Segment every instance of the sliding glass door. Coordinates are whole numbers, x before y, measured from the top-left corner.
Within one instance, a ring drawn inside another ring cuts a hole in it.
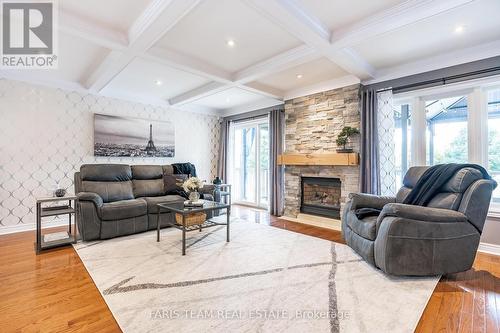
[[[269,130],[268,117],[246,122],[239,122],[231,126],[229,169],[229,177],[230,181],[233,185],[233,202],[255,206],[264,208],[268,208],[269,186]]]

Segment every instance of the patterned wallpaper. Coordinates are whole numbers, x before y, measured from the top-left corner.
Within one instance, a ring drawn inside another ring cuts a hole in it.
[[[397,192],[396,185],[395,147],[395,134],[394,107],[392,91],[385,91],[377,94],[377,123],[379,147],[380,179],[381,195],[388,196],[395,196]]]
[[[188,161],[195,164],[200,178],[209,181],[215,176],[219,137],[219,119],[215,116],[198,114],[162,107],[142,104],[89,94],[33,85],[26,83],[4,79],[0,79],[0,233],[8,230],[28,228],[35,224],[34,209],[35,197],[49,195],[57,184],[73,193],[73,175],[83,163],[165,164]],[[93,156],[93,113],[129,116],[148,119],[168,120],[174,122],[175,130],[176,157],[172,158],[113,158]]]

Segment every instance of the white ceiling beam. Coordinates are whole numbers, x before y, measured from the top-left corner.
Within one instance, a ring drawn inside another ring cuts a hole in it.
[[[61,10],[59,14],[59,29],[63,32],[73,36],[76,36],[89,41],[106,48],[116,50],[123,50],[127,48],[128,44],[128,40],[127,36],[121,32],[102,27],[92,22],[83,19],[66,11]]]
[[[222,83],[213,81],[213,82],[208,83],[199,87],[186,92],[169,99],[169,105],[181,105],[192,102],[199,99],[203,98],[225,90],[229,89],[229,85]]]
[[[375,69],[365,61],[358,57],[352,60],[350,52],[339,52],[331,46],[330,39],[330,32],[324,27],[316,22],[318,21],[303,8],[294,0],[245,0],[249,5],[284,28],[287,31],[303,42],[316,50],[351,74],[363,78],[373,78],[375,74]]]
[[[251,82],[244,85],[240,85],[239,87],[250,92],[251,92],[263,95],[267,97],[282,101],[283,99],[284,92],[280,90],[258,82]]]
[[[333,48],[340,49],[358,44],[363,41],[388,32],[401,28],[405,26],[445,12],[474,1],[475,0],[409,0],[383,11],[377,13],[352,25],[332,32],[331,41]]]
[[[85,82],[85,86],[90,90],[95,92],[99,92],[132,61],[136,54],[143,54],[182,18],[198,4],[202,0],[154,0],[142,13],[136,20],[129,31],[129,43],[127,48],[123,50],[123,54],[122,59],[112,52],[93,73],[89,75],[89,79]]]
[[[297,47],[266,60],[253,65],[236,73],[233,78],[236,83],[243,84],[256,80],[262,77],[294,67],[308,62],[320,58],[322,54],[320,54],[312,48],[306,45],[302,45]]]
[[[106,56],[102,62],[95,64],[94,68],[86,78],[83,78],[82,82],[85,82],[84,86],[90,91],[94,93],[98,93],[117,75],[132,61],[134,57],[125,53],[121,51],[117,51],[113,50]]]
[[[185,16],[199,4],[203,0],[154,0],[143,12],[136,20],[129,31],[130,48],[137,52],[144,52],[150,48],[166,33],[171,29]]]
[[[179,53],[175,51],[159,47],[153,47],[146,53],[138,56],[144,59],[153,61],[197,75],[206,77],[214,81],[230,84],[232,83],[232,74],[219,68],[205,62],[197,58]]]
[[[369,81],[364,81],[363,84],[370,84],[394,79],[426,72],[467,63],[489,58],[500,56],[500,40],[495,41],[483,44],[442,54],[392,67],[381,69],[377,72],[377,78]]]

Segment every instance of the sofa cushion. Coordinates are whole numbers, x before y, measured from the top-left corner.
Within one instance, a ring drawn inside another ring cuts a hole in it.
[[[104,203],[123,200],[134,199],[131,181],[82,181],[82,191],[87,192],[92,192],[98,194],[102,199]]]
[[[167,203],[176,202],[183,203],[186,199],[180,196],[176,195],[164,195],[166,196],[150,197],[146,197],[142,198],[147,202],[147,208],[148,214],[157,214],[158,212],[158,206],[156,206],[160,203]]]
[[[130,165],[116,164],[86,164],[81,166],[80,171],[80,176],[82,181],[97,181],[108,182],[123,181],[127,181],[132,179],[132,173]]]
[[[133,199],[129,200],[125,200],[108,203],[103,204],[98,211],[100,216],[102,220],[117,220],[131,218],[141,216],[147,214],[147,204],[145,200],[141,199]]]
[[[351,228],[353,232],[362,237],[369,240],[375,240],[376,236],[376,230],[377,216],[368,216],[363,219],[359,220],[353,212],[348,214],[347,219],[347,225]]]
[[[164,183],[163,179],[139,180],[132,180],[133,187],[133,191],[135,198],[141,197],[154,196],[160,196],[165,194]]]
[[[170,175],[174,174],[174,169],[172,165],[163,165],[162,167],[163,171],[163,174],[166,175]]]
[[[132,175],[133,179],[139,180],[156,179],[162,179],[163,175],[163,167],[160,165],[133,165],[132,167],[131,165]]]

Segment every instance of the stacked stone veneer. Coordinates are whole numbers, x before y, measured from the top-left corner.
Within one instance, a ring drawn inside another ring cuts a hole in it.
[[[335,140],[344,126],[360,128],[360,84],[332,90],[289,100],[285,102],[286,127],[285,138],[285,153],[330,153],[335,152],[337,147]],[[359,191],[359,166],[285,166],[285,203],[284,216],[295,217],[300,213],[301,189],[301,176],[335,177],[341,179],[341,212],[347,199],[349,193]],[[355,136],[350,144],[355,152],[359,152],[359,136]]]

